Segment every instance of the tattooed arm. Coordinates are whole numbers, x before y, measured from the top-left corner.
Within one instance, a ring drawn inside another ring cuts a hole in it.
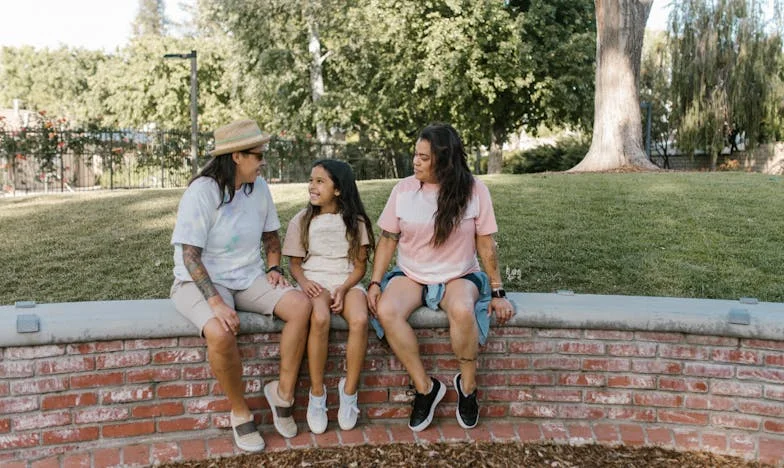
[[[236,334],[239,329],[239,319],[235,311],[225,303],[212,282],[206,269],[201,261],[202,248],[187,244],[183,244],[182,247],[184,264],[195,284],[215,314],[225,331]]]
[[[383,229],[375,250],[371,282],[368,286],[367,294],[368,306],[372,314],[376,316],[376,310],[377,302],[381,294],[380,287],[372,282],[380,282],[388,268],[400,238],[400,233],[391,233]]]
[[[263,232],[262,239],[263,248],[268,268],[275,266],[280,266],[281,262],[281,241],[277,230],[275,231]],[[276,271],[270,271],[267,275],[267,280],[274,286],[282,285],[283,286],[288,286],[289,284],[283,275]]]
[[[476,235],[476,248],[486,273],[490,279],[491,285],[501,287],[502,281],[498,259],[497,248],[493,235]],[[502,324],[509,320],[513,314],[513,308],[511,303],[505,298],[493,298],[488,307],[488,314],[495,312],[498,322]]]

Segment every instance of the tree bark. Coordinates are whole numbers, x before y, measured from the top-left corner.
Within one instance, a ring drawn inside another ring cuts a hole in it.
[[[495,132],[491,130],[490,135],[491,139],[488,157],[487,174],[501,174],[503,161],[502,149],[498,142]]]
[[[590,148],[583,160],[568,172],[603,171],[617,169],[627,166],[635,166],[653,170],[657,167],[648,160],[642,146],[642,127],[638,87],[644,30],[653,0],[595,0],[597,27],[596,74],[593,135]]]
[[[322,69],[322,64],[326,57],[321,55],[321,47],[317,20],[318,8],[311,3],[307,8],[306,14],[307,20],[309,40],[308,49],[311,55],[310,78],[312,101],[316,110],[315,123],[317,139],[322,144],[327,142],[328,137],[325,124],[319,116],[318,107],[318,102],[324,94],[324,87]]]

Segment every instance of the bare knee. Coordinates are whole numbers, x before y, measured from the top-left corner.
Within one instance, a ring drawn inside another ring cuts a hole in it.
[[[206,339],[208,351],[225,354],[230,352],[237,348],[236,337],[231,333],[227,332],[218,326],[218,330],[213,330],[208,334],[206,334]]]
[[[313,307],[310,299],[304,293],[295,290],[284,296],[285,302],[277,307],[286,308],[284,321],[288,324],[296,328],[307,328],[310,320]]]
[[[461,329],[474,327],[476,321],[473,304],[463,303],[465,304],[459,304],[451,308],[451,309],[448,313],[448,317],[450,322],[450,326],[456,327]]]
[[[325,331],[329,331],[330,322],[331,318],[329,309],[320,307],[314,307],[312,312],[310,316],[310,324],[311,330]]]
[[[350,331],[357,330],[366,330],[368,327],[368,317],[367,313],[356,313],[347,317],[346,322],[347,320],[348,326]]]

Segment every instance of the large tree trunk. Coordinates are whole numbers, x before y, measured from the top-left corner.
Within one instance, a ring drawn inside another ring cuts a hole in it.
[[[318,107],[318,102],[324,94],[324,89],[322,69],[322,63],[326,59],[327,55],[322,56],[317,17],[319,8],[311,3],[307,6],[306,15],[308,28],[309,40],[308,49],[311,55],[310,79],[312,100],[316,108],[316,118],[315,123],[317,139],[321,144],[326,143],[328,137],[325,124],[319,116]]]
[[[597,27],[597,53],[594,120],[592,141],[588,152],[582,161],[569,172],[613,170],[631,165],[656,170],[655,165],[649,161],[642,147],[642,129],[638,87],[644,30],[653,0],[595,0]]]
[[[491,138],[487,168],[487,174],[499,174],[502,172],[503,158],[502,149],[496,136],[495,132],[491,131],[490,134]]]

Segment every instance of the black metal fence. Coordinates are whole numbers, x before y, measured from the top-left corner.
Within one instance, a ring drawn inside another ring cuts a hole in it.
[[[80,131],[39,128],[40,129],[0,130],[0,182],[4,194],[62,192],[107,189],[184,187],[191,178],[190,133],[178,131],[102,130]],[[412,173],[411,160],[404,151],[354,143],[320,143],[313,140],[272,138],[267,156],[267,179],[271,182],[301,182],[307,180],[312,162],[323,157],[343,160],[351,164],[358,179],[398,178]],[[212,135],[206,133],[199,136],[199,168],[208,161],[207,150],[212,147]]]

